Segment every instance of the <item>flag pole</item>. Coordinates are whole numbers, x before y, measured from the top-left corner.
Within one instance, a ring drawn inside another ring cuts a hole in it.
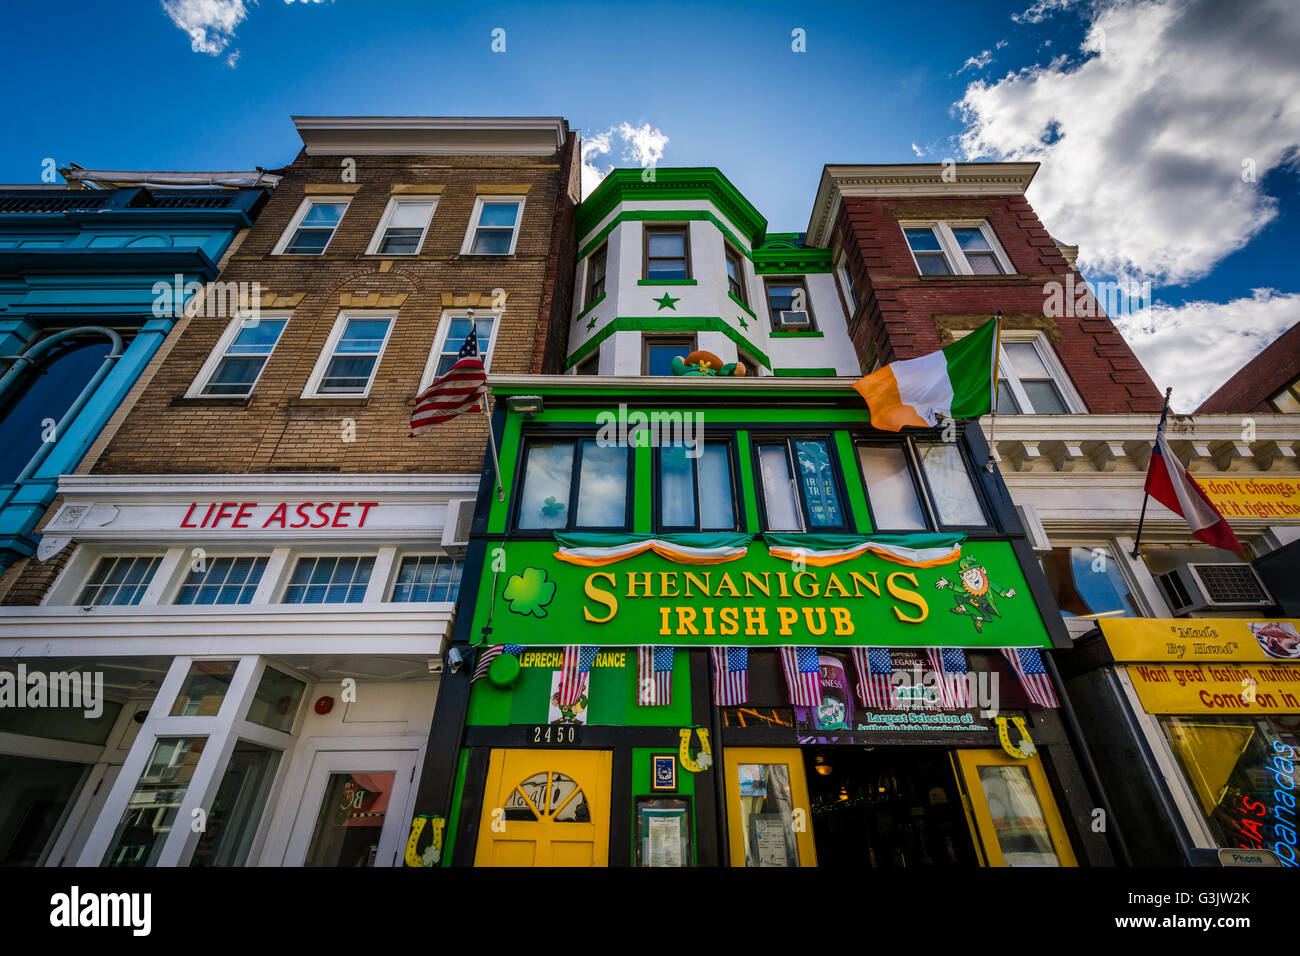
[[[495,438],[491,414],[489,406],[489,395],[485,384],[480,403],[487,421],[488,433],[488,441],[491,452],[494,470],[498,500],[504,502],[505,496],[500,474],[499,458]],[[471,325],[471,332],[475,329],[473,308],[468,308],[466,312]]]
[[[1139,548],[1145,516],[1150,496],[1146,493],[1144,484],[1144,493],[1137,531],[1134,542],[1134,546],[1130,554],[1133,559],[1139,557]],[[1157,431],[1157,439],[1166,417],[1172,386],[1166,388],[1160,421]],[[1150,467],[1150,462],[1148,466],[1148,474]]]
[[[989,452],[986,470],[993,473],[995,465],[995,446],[994,441],[996,422],[998,398],[998,374],[1000,358],[1000,337],[1002,314],[1002,310],[998,309],[995,315],[995,340],[993,353],[994,357],[993,365],[991,415],[989,439]]]

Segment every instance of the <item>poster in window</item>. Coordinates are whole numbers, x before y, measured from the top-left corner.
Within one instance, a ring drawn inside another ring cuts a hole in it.
[[[691,840],[690,799],[685,797],[642,797],[637,799],[636,810],[637,837],[636,842],[636,865],[642,867],[685,867],[694,865]]]

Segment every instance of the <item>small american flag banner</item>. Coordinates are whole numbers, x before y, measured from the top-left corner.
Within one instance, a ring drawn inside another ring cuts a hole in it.
[[[952,647],[926,648],[927,660],[938,681],[939,687],[939,706],[950,708],[962,708],[970,706],[970,701],[967,658],[963,649]]]
[[[518,655],[526,648],[522,645],[502,644],[495,645],[485,645],[480,649],[476,666],[471,679],[471,684],[487,675],[491,662],[502,653]]]
[[[558,703],[562,706],[572,706],[586,691],[590,669],[599,651],[599,647],[570,645],[564,647],[564,658],[558,690]]]
[[[1002,652],[1015,672],[1031,701],[1039,706],[1047,708],[1059,708],[1059,703],[1042,659],[1041,651],[1037,648],[1003,648]]]
[[[785,646],[780,648],[782,663],[792,705],[811,708],[817,707],[821,700],[820,664],[816,647],[793,647]]]
[[[739,705],[745,703],[748,697],[748,647],[712,647],[711,652],[713,667],[713,704],[720,706]]]
[[[881,647],[852,647],[852,654],[858,676],[857,690],[859,699],[863,706],[879,709],[895,709],[892,680],[893,670],[892,656],[889,648]]]
[[[412,436],[416,436],[436,425],[447,421],[464,412],[480,410],[487,394],[486,375],[483,363],[479,355],[476,328],[472,327],[459,351],[456,362],[417,397],[411,420]]]
[[[639,646],[638,650],[638,706],[665,706],[671,704],[671,694],[674,648],[670,646]]]

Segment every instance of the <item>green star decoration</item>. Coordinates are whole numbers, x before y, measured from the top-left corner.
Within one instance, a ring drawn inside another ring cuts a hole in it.
[[[738,321],[742,328],[746,330],[748,329],[748,323],[743,316],[738,316]]]
[[[651,300],[659,303],[659,309],[669,308],[675,311],[675,303],[680,300],[680,297],[675,298],[670,296],[666,291],[663,297]]]
[[[585,328],[589,331],[593,330],[597,323],[596,319],[593,315],[589,320]]]

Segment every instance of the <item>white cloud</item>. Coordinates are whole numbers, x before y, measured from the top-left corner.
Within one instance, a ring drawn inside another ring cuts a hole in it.
[[[924,157],[926,154],[926,152],[914,142],[911,144],[911,148],[917,157]]]
[[[957,75],[968,69],[981,70],[993,60],[993,50],[986,49],[976,56],[968,57],[963,66],[957,70]]]
[[[1300,130],[1300,7],[1291,0],[1265,0],[1247,5],[1223,4],[1210,0],[1163,0],[1141,4],[1126,0],[1097,0],[1088,8],[1089,28],[1082,50],[1086,58],[1061,56],[1046,66],[1033,66],[992,83],[973,81],[958,105],[966,127],[960,143],[967,156],[1043,162],[1028,197],[1055,237],[1080,247],[1080,264],[1086,271],[1115,276],[1135,275],[1166,283],[1185,283],[1206,274],[1221,259],[1244,246],[1277,215],[1277,203],[1252,182],[1243,181],[1243,162],[1252,161],[1256,181],[1278,166],[1296,162]],[[1027,19],[1068,6],[1063,0],[1042,0],[1019,16]]]
[[[1177,412],[1190,412],[1253,357],[1295,323],[1300,311],[1300,293],[1282,294],[1268,288],[1253,290],[1252,295],[1223,303],[1203,301],[1189,302],[1178,306],[1156,305],[1113,319],[1161,390],[1172,385],[1171,405]]]
[[[598,157],[607,157],[612,153],[616,136],[622,142],[621,161],[645,167],[658,163],[669,140],[668,136],[647,122],[636,128],[626,121],[617,126],[609,128],[602,132],[585,135],[582,148],[582,194],[585,199],[614,167],[613,163],[600,161]]]
[[[1010,17],[1014,22],[1035,24],[1043,21],[1055,13],[1075,5],[1080,0],[1036,0],[1029,8],[1018,14],[1014,14]]]
[[[161,0],[164,11],[174,24],[191,38],[191,51],[217,56],[226,50],[235,38],[236,29],[247,17],[256,0]],[[241,54],[234,48],[225,59],[225,64],[233,69]],[[325,0],[296,0],[299,4],[319,4]],[[283,0],[287,4],[293,4],[295,0]]]

